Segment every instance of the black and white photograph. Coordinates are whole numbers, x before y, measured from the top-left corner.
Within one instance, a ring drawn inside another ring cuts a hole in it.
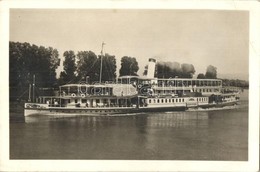
[[[177,161],[200,162],[217,162],[231,163],[236,169],[236,163],[246,163],[250,161],[251,132],[259,133],[250,129],[252,115],[259,124],[259,72],[252,77],[250,63],[260,62],[250,53],[253,46],[250,40],[251,35],[250,10],[208,9],[140,8],[50,8],[38,7],[36,8],[9,8],[7,54],[8,63],[7,72],[8,112],[7,119],[9,133],[7,137],[9,150],[5,156],[12,162],[24,162],[33,160],[37,162],[58,160],[66,164],[66,160],[71,160],[101,163],[105,161],[115,165],[121,162],[129,162],[129,166],[106,169],[97,167],[97,171],[133,171],[132,163],[136,161],[139,165],[143,162],[173,163]],[[138,168],[135,171],[175,171],[162,165],[154,166]],[[204,168],[194,165],[193,170],[186,168],[187,172]],[[254,140],[258,147],[254,149],[259,153],[259,140]],[[257,102],[252,102],[250,97],[255,94]],[[229,171],[229,168],[214,168],[212,171],[223,169]],[[42,171],[51,171],[46,166]]]

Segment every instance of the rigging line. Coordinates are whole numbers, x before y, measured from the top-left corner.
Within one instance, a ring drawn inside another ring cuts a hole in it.
[[[17,99],[20,99],[24,94],[28,92],[27,88]]]
[[[97,62],[98,61],[98,57],[93,63],[90,68],[89,67],[85,74],[86,75],[90,72]],[[79,80],[82,81],[82,78]]]
[[[108,79],[112,79],[113,77],[113,72],[111,68],[113,67],[111,65],[110,67],[108,60],[109,60],[108,57],[106,61],[105,59],[106,66],[110,75],[111,75],[111,78]],[[104,64],[104,66],[105,66],[105,65]]]
[[[101,61],[100,66],[100,70],[99,74],[100,72],[99,76],[100,74],[99,83],[102,83],[102,78],[103,70],[102,72],[103,66],[102,68],[102,63],[104,56],[104,47],[105,43],[103,41],[102,43],[101,53],[101,57],[100,60],[101,58],[100,63]]]
[[[113,77],[114,74],[111,68],[113,67],[109,65],[108,59],[109,60],[109,54],[108,57],[106,58],[106,60],[103,60],[104,62],[106,62],[104,63],[104,67],[105,67],[105,63],[106,63],[106,67],[107,67],[108,71],[110,74],[111,75],[111,79]],[[105,48],[103,47],[103,52],[105,54],[103,57],[105,57],[106,56]],[[105,59],[105,58],[104,58]]]
[[[35,91],[39,96],[40,91],[39,88],[36,87]]]
[[[98,58],[97,58],[92,65],[88,70],[86,73],[86,74],[90,72],[90,71],[94,66],[98,60]]]
[[[109,71],[107,71],[107,67],[108,69],[107,65],[108,67],[107,62],[107,61],[104,57],[106,56],[103,56],[103,70],[104,70],[109,73]]]

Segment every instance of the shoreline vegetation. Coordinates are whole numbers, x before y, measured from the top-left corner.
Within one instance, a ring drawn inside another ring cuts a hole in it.
[[[85,82],[89,83],[98,82],[100,77],[101,57],[102,59],[102,70],[106,72],[102,72],[102,83],[106,81],[115,81],[117,77],[116,68],[117,70],[115,55],[103,54],[102,50],[100,56],[91,51],[79,51],[76,53],[70,50],[66,51],[61,55],[64,57],[63,66],[63,70],[60,74],[59,78],[56,77],[56,70],[61,62],[60,54],[56,48],[39,46],[25,42],[23,43],[9,41],[9,82],[10,104],[10,112],[15,111],[20,111],[21,107],[21,102],[27,100],[29,87],[35,78],[35,85],[37,86],[36,95],[53,95],[55,89],[64,84],[73,83]],[[217,79],[217,67],[210,65],[206,69],[205,74],[200,73],[195,77],[195,67],[191,64],[185,63],[181,64],[177,62],[159,62],[156,63],[155,77],[160,78],[187,78],[210,79]],[[138,62],[135,57],[123,56],[121,59],[121,65],[119,71],[119,76],[123,76],[127,75],[138,76],[137,72],[139,69]],[[243,89],[249,89],[249,82],[244,80],[236,79],[222,79],[223,86],[239,87]],[[145,67],[143,75],[147,75],[147,67]]]

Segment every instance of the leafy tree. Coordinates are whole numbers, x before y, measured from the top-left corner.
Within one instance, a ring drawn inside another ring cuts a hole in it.
[[[192,78],[192,77],[195,72],[194,66],[191,64],[184,64],[180,65],[180,63],[176,62],[158,62],[156,65],[156,76],[159,78],[173,78],[177,77]]]
[[[50,80],[50,83],[54,83],[56,87],[57,84],[56,71],[56,70],[60,64],[59,54],[57,50],[58,49],[52,49],[54,48],[50,47],[48,49],[50,52],[50,72],[49,76]]]
[[[101,54],[97,57],[95,53],[91,51],[79,51],[77,55],[77,60],[78,58],[77,65],[77,69],[78,77],[81,81],[82,80],[89,76],[89,82],[99,82],[100,74],[101,58]],[[105,54],[102,58],[102,82],[107,81],[114,81],[116,77],[116,61],[115,56],[109,55],[110,54]]]
[[[195,72],[195,69],[193,65],[191,64],[187,64],[185,63],[181,65],[182,73],[182,78],[192,78]]]
[[[205,75],[203,73],[199,73],[197,77],[197,79],[205,79]]]
[[[74,81],[75,81],[76,77],[75,73],[76,69],[76,65],[75,60],[76,62],[76,57],[74,51],[65,51],[63,54],[63,55],[65,59],[63,63],[63,68],[65,70],[60,73],[60,83],[61,85],[64,84]]]
[[[115,56],[107,54],[104,54],[106,55],[102,57],[102,81],[100,82],[107,81],[114,81],[116,78],[116,61]],[[99,56],[99,61],[98,61],[99,63],[97,64],[100,64],[100,63],[101,56]],[[98,68],[100,71],[100,65],[99,66]]]
[[[99,77],[99,68],[98,68],[100,65],[98,61],[98,58],[94,52],[90,51],[79,51],[77,54],[77,72],[79,80],[85,80],[87,76],[88,78],[89,76],[89,82],[98,81]]]
[[[181,77],[182,75],[182,71],[180,63],[176,62],[172,62],[170,63],[169,64],[170,68],[172,68],[172,76],[170,77]]]
[[[168,78],[173,77],[174,73],[173,75],[173,70],[169,65],[169,63],[161,62],[160,62],[156,64],[156,74],[155,76],[159,78]]]
[[[28,89],[29,84],[32,84],[33,77],[35,74],[36,78],[35,83],[37,87],[52,87],[56,85],[56,70],[60,63],[59,55],[57,50],[50,47],[46,48],[42,46],[37,46],[33,44],[26,43],[13,42],[9,42],[9,69],[10,91],[10,95],[11,99],[15,99],[21,95],[24,90]]]
[[[184,78],[192,78],[195,72],[195,69],[193,65],[191,64],[183,63],[185,64],[181,64],[181,68],[182,72],[181,77]]]
[[[249,82],[245,80],[235,79],[237,80],[233,79],[222,79],[222,85],[225,86],[239,87],[248,89],[249,87]]]
[[[217,68],[211,65],[210,64],[207,68],[205,76],[207,79],[216,79],[217,77]]]
[[[121,58],[121,69],[120,67],[119,74],[120,76],[131,75],[137,76],[137,72],[139,69],[138,62],[137,62],[135,57],[131,57],[125,56]]]
[[[165,63],[166,62],[157,62],[155,66],[156,70],[155,75],[155,77],[162,78],[164,78],[166,74],[165,69],[167,67]],[[148,71],[148,66],[147,69]]]

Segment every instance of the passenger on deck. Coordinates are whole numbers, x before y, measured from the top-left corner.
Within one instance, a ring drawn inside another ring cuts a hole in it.
[[[50,105],[50,103],[47,99],[46,103],[49,107]]]

